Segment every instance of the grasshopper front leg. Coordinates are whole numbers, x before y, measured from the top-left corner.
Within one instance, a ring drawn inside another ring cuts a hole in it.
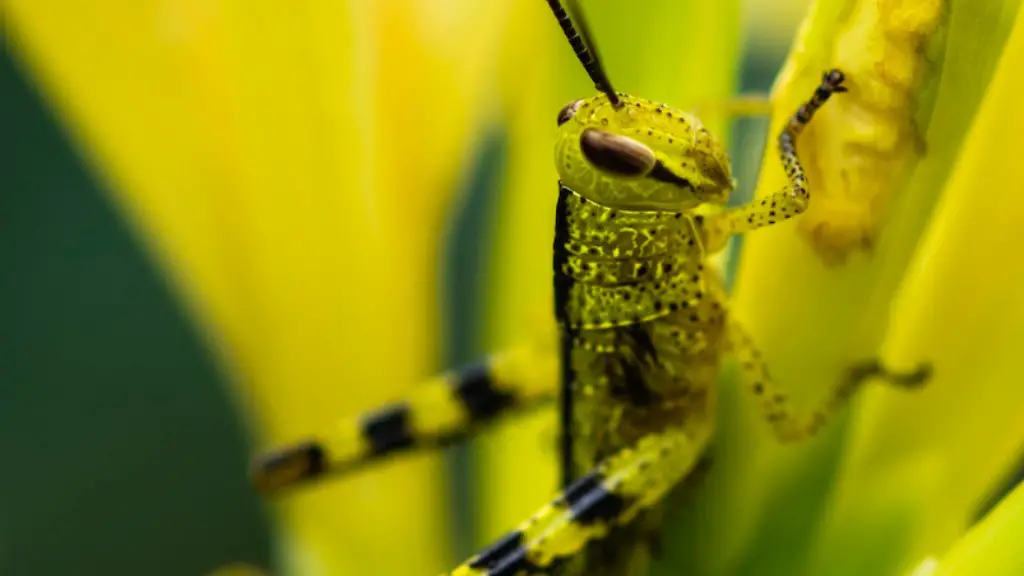
[[[781,160],[789,182],[784,189],[766,197],[712,216],[701,222],[705,233],[705,248],[709,254],[723,249],[730,235],[745,233],[789,219],[805,211],[810,200],[807,177],[796,150],[796,139],[812,119],[815,113],[833,94],[848,91],[843,84],[845,77],[841,71],[834,69],[823,74],[821,83],[811,98],[792,115],[777,140]]]

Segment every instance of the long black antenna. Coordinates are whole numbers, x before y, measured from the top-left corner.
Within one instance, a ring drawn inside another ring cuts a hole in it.
[[[575,53],[598,90],[606,94],[613,106],[620,106],[620,101],[602,67],[597,50],[582,13],[576,0],[564,0],[569,5],[576,22],[575,29],[572,20],[559,0],[548,0],[549,5]]]

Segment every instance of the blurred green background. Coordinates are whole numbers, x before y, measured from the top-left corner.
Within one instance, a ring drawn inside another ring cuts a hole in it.
[[[5,462],[0,480],[0,573],[13,575],[102,574],[196,574],[231,559],[247,559],[264,565],[270,560],[267,520],[244,475],[251,446],[213,359],[163,279],[87,167],[11,52],[4,48],[0,62],[0,118],[5,142],[0,159],[0,212],[3,345],[0,349],[0,441]]]

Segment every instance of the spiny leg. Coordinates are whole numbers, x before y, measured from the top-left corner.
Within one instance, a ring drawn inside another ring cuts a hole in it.
[[[855,392],[866,383],[876,378],[896,387],[907,388],[919,388],[926,384],[931,375],[931,366],[926,364],[909,373],[893,373],[874,358],[848,366],[838,380],[833,383],[826,396],[816,409],[807,418],[799,418],[792,413],[787,393],[771,379],[766,363],[751,338],[736,322],[732,321],[729,326],[729,344],[739,363],[743,380],[757,399],[763,416],[772,427],[777,438],[783,442],[793,442],[813,436],[840,409],[844,406]]]
[[[263,453],[255,458],[251,468],[252,483],[262,492],[270,493],[319,478],[331,472],[337,473],[349,471],[399,452],[440,447],[466,438],[501,415],[538,406],[554,398],[557,388],[557,357],[555,347],[530,345],[491,356],[482,362],[438,376],[414,388],[405,399],[339,422],[321,435]]]
[[[709,217],[706,223],[706,236],[705,249],[711,254],[723,248],[730,235],[744,233],[788,219],[805,211],[810,199],[805,172],[796,150],[796,139],[812,119],[815,113],[833,94],[848,91],[842,84],[845,78],[841,71],[834,69],[823,74],[822,81],[811,98],[792,115],[777,139],[780,156],[789,182],[784,189],[763,198]]]
[[[452,576],[505,576],[546,573],[557,565],[583,550],[588,542],[606,537],[612,527],[628,524],[640,513],[658,502],[691,471],[699,457],[703,444],[692,439],[679,429],[672,428],[644,437],[634,447],[622,450],[604,461],[594,470],[568,486],[550,503],[517,528],[452,572]]]

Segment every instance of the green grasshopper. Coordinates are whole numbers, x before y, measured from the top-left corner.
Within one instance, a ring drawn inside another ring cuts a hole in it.
[[[721,361],[728,353],[738,358],[742,375],[778,439],[791,442],[813,435],[859,386],[873,376],[907,388],[922,384],[928,377],[927,367],[910,374],[892,374],[874,360],[853,366],[834,383],[822,404],[805,419],[793,415],[786,393],[772,381],[759,351],[727,311],[727,297],[718,275],[709,269],[707,257],[724,249],[729,237],[784,221],[804,212],[810,200],[807,178],[796,151],[796,138],[830,96],[846,91],[841,70],[826,71],[813,95],[791,117],[776,141],[789,183],[784,189],[755,202],[705,216],[695,213],[698,206],[724,204],[735,185],[725,148],[692,114],[614,91],[600,63],[578,8],[574,10],[576,25],[558,0],[547,1],[599,95],[569,103],[559,111],[555,155],[559,177],[553,264],[558,343],[548,355],[529,346],[494,355],[479,364],[445,374],[416,388],[408,398],[335,426],[332,432],[259,456],[254,464],[254,483],[266,493],[321,477],[330,472],[348,471],[398,452],[443,446],[464,439],[499,416],[558,397],[560,407],[562,491],[524,523],[451,573],[457,576],[509,576],[521,574],[584,574],[592,576],[642,574],[650,559],[663,498],[693,471],[714,434],[715,387]],[[560,366],[559,377],[539,379],[524,377],[537,362]]]

